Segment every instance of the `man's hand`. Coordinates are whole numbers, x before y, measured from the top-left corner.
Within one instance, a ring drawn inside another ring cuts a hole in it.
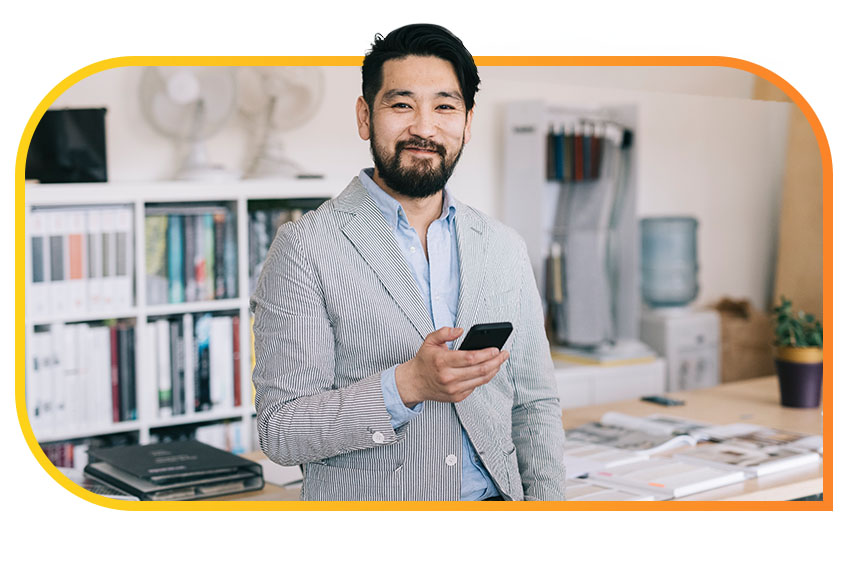
[[[462,329],[443,327],[428,335],[415,357],[397,367],[395,374],[397,389],[404,404],[411,408],[421,401],[430,400],[445,402],[458,402],[464,400],[477,387],[488,383],[497,373],[509,356],[508,352],[492,348],[480,350],[450,350],[445,344],[462,336]]]

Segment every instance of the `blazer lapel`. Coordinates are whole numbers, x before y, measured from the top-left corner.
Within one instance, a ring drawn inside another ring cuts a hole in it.
[[[456,219],[456,228],[458,244],[460,281],[457,311],[456,327],[463,328],[465,334],[475,322],[474,318],[477,312],[483,281],[484,268],[487,262],[488,246],[488,226],[481,217],[463,204],[459,204]],[[455,341],[454,347],[458,347],[462,339]]]
[[[336,201],[336,209],[351,214],[341,225],[341,230],[363,259],[375,273],[386,290],[416,329],[423,340],[434,328],[418,287],[407,264],[398,247],[394,235],[377,207],[358,178],[354,179]]]

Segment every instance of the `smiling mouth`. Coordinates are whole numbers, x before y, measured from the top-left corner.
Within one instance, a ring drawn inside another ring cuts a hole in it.
[[[413,156],[419,158],[427,158],[433,156],[439,156],[440,154],[437,150],[420,148],[416,147],[406,147],[402,150],[408,152]]]

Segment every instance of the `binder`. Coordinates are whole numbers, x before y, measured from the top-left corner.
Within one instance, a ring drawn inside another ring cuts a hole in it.
[[[89,454],[89,463],[85,468],[85,474],[98,479],[147,501],[162,501],[191,500],[262,489],[264,485],[261,465],[230,453],[193,440],[158,444],[126,446],[91,450]]]

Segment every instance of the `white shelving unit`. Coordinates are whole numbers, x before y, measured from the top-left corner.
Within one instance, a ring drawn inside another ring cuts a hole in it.
[[[344,180],[311,179],[293,180],[241,181],[210,183],[182,182],[118,182],[75,184],[27,184],[25,191],[26,271],[27,292],[31,281],[29,217],[32,210],[39,207],[69,207],[128,204],[133,206],[134,274],[134,306],[128,309],[55,317],[31,317],[29,303],[25,320],[27,345],[31,340],[36,326],[116,319],[135,319],[135,360],[137,419],[96,427],[74,427],[72,422],[58,431],[34,431],[39,443],[69,441],[126,432],[137,432],[140,444],[151,440],[151,431],[159,428],[228,420],[240,421],[242,440],[247,444],[254,435],[253,424],[254,409],[251,404],[250,339],[249,316],[248,205],[251,200],[282,200],[306,198],[331,198],[341,192],[347,184]],[[169,203],[198,203],[202,202],[224,202],[233,206],[236,213],[238,264],[238,297],[233,299],[158,305],[147,305],[145,278],[145,207],[152,204]],[[148,324],[150,317],[191,313],[223,311],[238,313],[241,321],[239,328],[241,392],[240,406],[187,414],[165,419],[159,418],[155,405],[157,383],[146,382],[143,376],[150,375],[147,364],[155,363],[144,353],[152,351],[152,345],[146,342],[143,327]],[[27,355],[27,375],[32,371],[32,359]]]

